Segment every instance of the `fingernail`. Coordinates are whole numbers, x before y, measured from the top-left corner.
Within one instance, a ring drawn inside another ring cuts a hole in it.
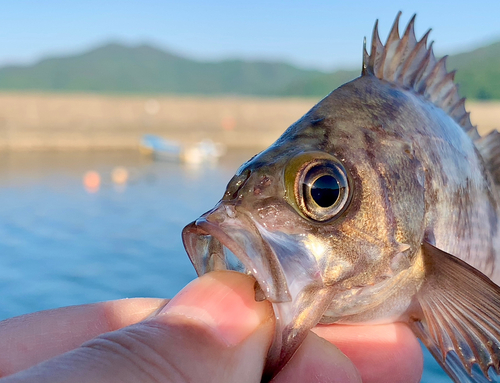
[[[252,277],[239,273],[226,271],[220,271],[207,274],[195,280],[189,284],[167,304],[159,314],[163,318],[193,322],[203,326],[211,331],[218,338],[228,346],[235,346],[252,334],[262,323],[266,322],[272,318],[272,309],[270,303],[266,301],[260,302],[255,301],[254,285],[255,281]]]

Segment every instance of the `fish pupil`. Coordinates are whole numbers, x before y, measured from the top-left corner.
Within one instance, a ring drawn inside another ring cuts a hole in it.
[[[340,192],[340,187],[338,182],[336,178],[330,175],[325,175],[320,177],[312,184],[311,189],[311,196],[316,203],[321,207],[326,208],[331,206],[335,204],[339,198]]]

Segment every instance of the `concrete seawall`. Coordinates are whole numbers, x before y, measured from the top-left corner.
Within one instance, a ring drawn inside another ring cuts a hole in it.
[[[154,134],[183,142],[195,142],[207,137],[233,148],[254,147],[264,147],[270,144],[291,124],[304,115],[319,99],[271,99],[232,97],[218,98],[184,97],[113,96],[105,95],[0,93],[0,150],[74,150],[97,149],[137,149],[142,134]],[[473,122],[478,125],[481,133],[500,126],[500,103],[468,103]]]

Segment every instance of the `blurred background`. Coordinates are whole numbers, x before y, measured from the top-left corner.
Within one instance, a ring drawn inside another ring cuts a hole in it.
[[[458,69],[456,77],[474,123],[482,134],[500,125],[500,1],[398,1],[267,1],[237,2],[225,0],[203,1],[103,1],[67,2],[58,0],[36,1],[3,1],[0,37],[0,319],[45,309],[104,300],[144,296],[171,297],[196,276],[181,244],[180,229],[219,201],[227,182],[239,165],[274,141],[286,128],[333,89],[360,74],[363,36],[370,38],[374,22],[378,17],[381,37],[384,41],[398,11],[403,11],[401,30],[415,12],[417,38],[431,28],[437,56],[449,54],[448,69]],[[427,354],[423,382],[446,381],[446,377]]]

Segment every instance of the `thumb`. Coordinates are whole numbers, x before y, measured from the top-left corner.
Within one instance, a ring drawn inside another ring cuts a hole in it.
[[[143,322],[112,332],[103,334],[76,349],[6,378],[1,382],[156,382],[260,382],[266,355],[272,338],[274,323],[271,306],[267,301],[256,302],[254,296],[254,279],[236,272],[213,272],[190,283],[155,316]]]

